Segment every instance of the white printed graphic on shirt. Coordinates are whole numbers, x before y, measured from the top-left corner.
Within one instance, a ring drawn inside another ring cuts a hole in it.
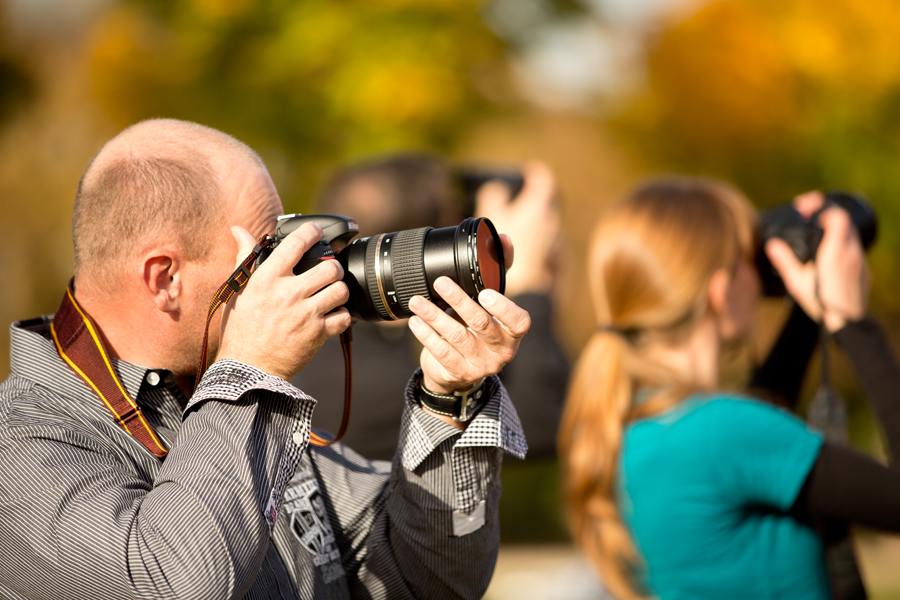
[[[290,529],[299,542],[313,554],[316,567],[320,568],[325,584],[345,576],[340,560],[340,553],[335,543],[335,537],[326,513],[325,504],[312,468],[307,460],[302,460],[285,494],[283,507],[290,516]]]

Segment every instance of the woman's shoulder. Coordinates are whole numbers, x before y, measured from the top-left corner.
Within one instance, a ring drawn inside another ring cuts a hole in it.
[[[801,422],[797,416],[781,408],[748,395],[733,391],[717,390],[718,391],[696,393],[688,397],[667,412],[651,417],[651,420],[663,425],[671,425],[679,422],[686,423],[700,421],[706,424],[724,421],[730,428],[739,427],[764,427],[769,423],[786,421]]]

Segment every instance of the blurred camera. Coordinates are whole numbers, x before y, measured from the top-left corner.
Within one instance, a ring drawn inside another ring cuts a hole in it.
[[[302,273],[324,260],[337,259],[344,268],[343,280],[349,289],[350,297],[345,306],[353,317],[368,321],[395,320],[412,317],[408,302],[414,295],[421,295],[443,309],[450,307],[433,289],[435,280],[445,275],[461,287],[469,297],[476,299],[481,290],[492,289],[502,294],[505,290],[505,261],[499,235],[491,222],[485,218],[466,218],[459,226],[436,229],[429,227],[379,234],[350,241],[360,231],[355,219],[339,215],[316,214],[311,215],[287,215],[279,217],[273,244],[260,255],[257,266],[264,261],[281,240],[307,221],[318,223],[323,231],[322,240],[307,251],[293,269],[295,275]],[[336,252],[331,245],[342,241],[346,246]]]
[[[756,263],[761,279],[763,295],[776,297],[784,295],[786,291],[783,282],[764,252],[765,243],[772,238],[779,238],[786,241],[800,261],[804,263],[814,259],[824,232],[818,221],[820,214],[828,208],[839,207],[848,212],[852,222],[858,231],[863,248],[867,250],[874,242],[877,236],[877,217],[869,201],[862,194],[854,194],[842,191],[831,191],[826,194],[823,207],[807,220],[794,208],[792,203],[785,203],[759,213],[758,219],[759,231],[759,241],[756,252]]]
[[[511,168],[492,168],[484,166],[459,166],[453,170],[453,179],[462,203],[464,214],[469,215],[474,215],[478,193],[481,187],[492,180],[507,186],[511,200],[518,196],[524,186],[524,177],[521,171]]]

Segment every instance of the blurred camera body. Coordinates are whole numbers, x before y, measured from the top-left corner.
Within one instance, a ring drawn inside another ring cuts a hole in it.
[[[869,201],[862,194],[853,194],[842,191],[831,191],[826,194],[824,206],[807,220],[789,202],[758,213],[759,241],[756,252],[756,263],[761,279],[763,294],[772,297],[783,296],[786,292],[783,282],[766,255],[764,249],[765,243],[772,238],[780,238],[790,246],[799,260],[804,263],[814,259],[824,232],[818,221],[820,215],[824,210],[834,207],[842,208],[849,213],[852,222],[858,231],[864,249],[868,249],[874,242],[877,236],[877,217]]]
[[[421,295],[443,309],[450,307],[434,290],[434,283],[440,276],[447,276],[456,283],[474,300],[483,289],[492,289],[502,294],[505,290],[505,262],[500,238],[491,222],[483,218],[467,218],[459,226],[436,229],[429,227],[380,234],[353,240],[359,229],[357,222],[350,217],[323,214],[295,215],[278,217],[274,243],[259,256],[257,266],[264,261],[281,240],[306,222],[317,222],[323,230],[322,240],[305,252],[293,270],[295,275],[305,272],[323,260],[339,260],[344,270],[343,282],[349,287],[350,297],[345,306],[354,318],[370,321],[395,320],[413,316],[407,304],[414,295]],[[331,245],[342,241],[346,246],[336,251]]]
[[[453,179],[462,203],[462,208],[465,215],[470,216],[474,215],[479,191],[482,186],[491,181],[499,182],[507,187],[511,199],[515,199],[524,187],[524,177],[521,171],[511,167],[494,168],[486,166],[470,166],[459,166],[453,170]]]

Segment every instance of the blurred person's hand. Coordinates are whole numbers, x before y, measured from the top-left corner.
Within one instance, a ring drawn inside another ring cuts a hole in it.
[[[814,260],[802,265],[787,243],[779,239],[772,239],[767,242],[765,250],[770,260],[783,279],[786,289],[809,317],[816,321],[823,321],[827,329],[832,332],[839,330],[849,321],[861,319],[866,314],[870,285],[870,277],[859,235],[847,212],[839,208],[829,208],[819,216],[819,223],[825,232]],[[799,196],[794,200],[795,207],[804,217],[809,218],[824,205],[824,194],[815,190]]]
[[[523,168],[524,186],[516,198],[510,198],[508,187],[501,182],[489,182],[479,190],[476,205],[476,216],[490,218],[498,232],[509,235],[515,245],[517,254],[516,267],[508,271],[506,277],[506,294],[511,297],[526,293],[548,294],[551,290],[554,282],[554,259],[559,247],[560,235],[560,217],[556,202],[557,192],[555,178],[548,166],[540,162],[529,162]]]

